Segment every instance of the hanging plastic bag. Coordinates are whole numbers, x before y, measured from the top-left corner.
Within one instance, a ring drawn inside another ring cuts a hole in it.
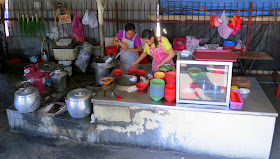
[[[241,29],[241,21],[242,21],[240,17],[241,16],[238,16],[235,23],[234,30],[232,33],[234,35],[236,35]]]
[[[228,39],[228,38],[230,35],[234,30],[229,27],[228,28],[228,23],[229,23],[226,18],[225,11],[226,10],[224,10],[221,18],[223,23],[222,24],[222,25],[218,27],[218,32],[220,36],[224,39]]]
[[[89,16],[89,26],[90,28],[94,28],[98,27],[98,22],[94,12],[91,12]]]
[[[219,18],[219,13],[218,10],[214,16],[213,15],[214,23],[215,27],[219,27],[222,23],[222,21],[220,17]]]
[[[87,11],[86,9],[85,14],[82,20],[82,24],[84,25],[88,25],[89,23],[89,18],[88,9]]]
[[[222,23],[222,22],[218,15],[219,12],[217,11],[215,15],[213,17],[212,12],[211,10],[210,17],[210,28],[213,28],[215,25],[215,27],[219,27]]]
[[[83,27],[83,26],[78,16],[78,13],[76,9],[76,11],[73,19],[72,28],[72,34],[78,42],[84,42]]]
[[[93,50],[93,46],[87,42],[83,42],[83,46],[79,53],[76,62],[75,60],[75,65],[85,73],[86,70],[88,66],[92,50]]]

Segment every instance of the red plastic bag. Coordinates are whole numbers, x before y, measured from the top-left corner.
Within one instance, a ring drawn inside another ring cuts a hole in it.
[[[84,42],[83,27],[83,26],[78,16],[78,13],[76,9],[76,11],[73,19],[72,28],[72,34],[78,42]]]
[[[173,49],[176,50],[184,50],[185,48],[186,43],[186,39],[184,38],[175,37],[173,40]]]
[[[219,13],[218,10],[214,16],[213,17],[212,12],[211,10],[210,17],[210,28],[213,28],[215,25],[215,27],[219,27],[222,23],[219,17]]]
[[[239,15],[237,18],[235,14],[232,19],[232,22],[230,23],[228,23],[228,27],[234,30],[232,33],[234,35],[238,34],[236,33],[240,31],[241,27],[241,21],[242,21]]]

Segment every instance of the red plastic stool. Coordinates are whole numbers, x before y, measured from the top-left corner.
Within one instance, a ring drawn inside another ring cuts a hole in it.
[[[276,96],[276,98],[278,98],[280,94],[280,82],[279,82],[277,91]]]

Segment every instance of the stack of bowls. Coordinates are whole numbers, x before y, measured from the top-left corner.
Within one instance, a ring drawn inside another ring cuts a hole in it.
[[[176,84],[176,72],[174,71],[170,71],[166,73],[165,74],[165,80],[167,84]]]
[[[165,87],[164,94],[164,98],[169,102],[171,102],[175,100],[176,98],[176,84],[166,84]]]
[[[158,101],[162,99],[164,97],[164,93],[165,81],[161,79],[155,79],[157,78],[153,79],[150,82],[150,96],[154,101]]]

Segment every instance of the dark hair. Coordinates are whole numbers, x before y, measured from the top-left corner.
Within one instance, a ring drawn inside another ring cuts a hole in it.
[[[158,41],[153,30],[149,29],[147,29],[143,31],[142,34],[142,38],[152,39],[150,38],[153,37],[154,37],[154,43],[157,48],[158,42]]]
[[[135,29],[135,25],[132,23],[127,23],[125,26],[125,31],[133,30],[134,32]]]

